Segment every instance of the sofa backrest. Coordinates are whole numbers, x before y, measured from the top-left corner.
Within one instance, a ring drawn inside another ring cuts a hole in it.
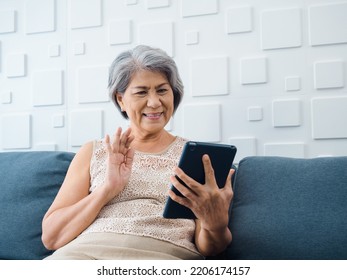
[[[231,212],[230,225],[233,235],[233,241],[227,251],[227,258],[236,259],[314,259],[347,259],[347,157],[331,157],[308,159],[298,159],[279,157],[265,157],[259,156],[244,158],[239,164],[234,187],[234,198]]]
[[[0,216],[0,259],[41,259],[52,253],[44,247],[41,240],[41,228],[42,218],[54,199],[63,181],[74,154],[67,152],[6,152],[0,154],[0,203],[1,207]]]

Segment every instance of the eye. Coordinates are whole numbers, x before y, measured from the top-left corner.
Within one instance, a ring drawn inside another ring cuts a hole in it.
[[[166,88],[162,88],[157,90],[158,94],[162,95],[166,94],[168,90]]]
[[[147,94],[147,91],[139,91],[134,93],[136,94],[134,95],[143,96]]]

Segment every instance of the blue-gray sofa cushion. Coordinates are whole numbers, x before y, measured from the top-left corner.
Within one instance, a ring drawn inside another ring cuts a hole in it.
[[[310,159],[297,159],[278,157],[259,157],[247,157],[240,161],[236,177],[234,197],[231,214],[230,227],[233,233],[233,241],[227,252],[228,258],[237,259],[347,259],[347,157],[330,157]]]
[[[73,153],[63,152],[6,152],[0,154],[0,203],[1,207],[0,218],[0,259],[41,259],[52,253],[43,246],[41,240],[41,225],[43,216],[52,202],[64,179],[68,167],[74,155]]]

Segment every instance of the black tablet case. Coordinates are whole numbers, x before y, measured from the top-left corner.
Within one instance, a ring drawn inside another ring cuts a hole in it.
[[[188,141],[185,145],[179,162],[179,166],[186,174],[202,184],[205,184],[205,175],[202,161],[202,157],[204,154],[208,154],[210,158],[215,174],[216,181],[219,188],[223,188],[225,184],[230,168],[232,168],[233,161],[237,151],[236,147],[232,145],[220,144],[204,142]],[[163,213],[163,217],[168,218],[177,218],[194,219],[196,218],[192,211],[186,207],[179,204],[168,197]],[[182,196],[182,194],[171,184],[171,189],[178,195]]]

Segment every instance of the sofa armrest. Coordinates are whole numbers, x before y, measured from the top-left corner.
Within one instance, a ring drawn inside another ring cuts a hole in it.
[[[233,241],[227,251],[227,257],[233,259],[347,259],[347,157],[332,157],[308,159],[298,159],[279,157],[259,157],[247,157],[240,162],[236,177],[234,199],[231,212],[230,225],[233,235]]]
[[[0,251],[0,259],[41,259],[52,253],[44,247],[41,240],[42,229],[41,225],[43,216],[51,204],[57,193],[65,177],[66,173],[74,154],[67,152],[6,152],[0,154],[0,203],[1,207],[0,218],[0,238],[1,242]]]

